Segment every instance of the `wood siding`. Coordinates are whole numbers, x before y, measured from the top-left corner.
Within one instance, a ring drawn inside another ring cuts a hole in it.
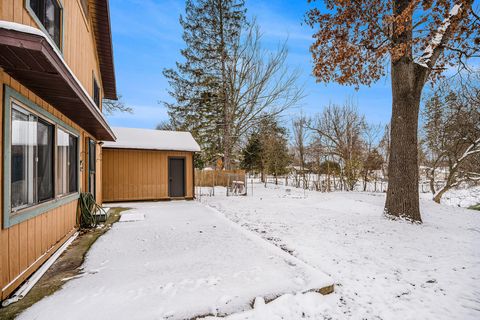
[[[93,77],[94,75],[101,88],[103,88],[100,75],[99,63],[96,52],[95,40],[90,22],[83,13],[79,0],[60,0],[63,7],[63,22],[62,37],[63,41],[62,50],[64,60],[75,75],[90,95],[93,96]],[[10,0],[6,1],[2,0],[0,16],[1,20],[11,21],[37,28],[40,28],[27,9],[25,0]],[[103,89],[100,96],[103,97]]]
[[[192,165],[193,153],[189,152],[160,151],[152,150],[118,149],[103,148],[102,171],[103,175],[102,180],[103,199],[105,202],[124,201],[151,200],[162,200],[169,199],[168,188],[168,157],[185,157],[186,171],[185,170],[186,179],[185,186],[186,198],[193,198],[193,170]]]
[[[0,231],[0,279],[1,299],[5,298],[46,260],[68,237],[76,226],[76,219],[77,199],[71,202],[6,229],[2,227]],[[86,155],[83,141],[92,137],[75,123],[27,89],[14,79],[0,70],[0,96],[3,96],[4,85],[8,85],[36,104],[75,129],[80,133],[79,142],[80,160],[84,165],[86,161]],[[101,203],[101,147],[97,145],[97,195],[97,201]],[[82,171],[80,175],[80,191],[86,190],[86,172]],[[0,186],[0,206],[3,215],[8,213],[3,212],[3,183]],[[0,176],[3,181],[3,146],[0,158]],[[0,135],[3,142],[3,120],[0,124]],[[4,111],[3,98],[0,107],[0,111],[3,117]]]
[[[50,211],[7,228],[0,229],[0,284],[1,294],[0,299],[4,299],[30,275],[75,231],[76,223],[76,212],[78,200],[74,200]],[[95,43],[90,22],[84,15],[79,0],[61,0],[63,8],[62,49],[63,58],[69,67],[89,94],[93,97],[93,78],[94,76],[102,89],[103,87]],[[78,131],[80,135],[78,143],[80,151],[81,168],[85,168],[86,158],[85,141],[92,136],[81,128],[73,121],[34,94],[14,79],[0,69],[0,96],[3,97],[3,86],[8,85],[36,104]],[[40,28],[25,6],[26,0],[2,0],[0,7],[0,19]],[[102,202],[101,179],[102,158],[101,147],[97,145],[97,189],[96,196],[97,202]],[[80,172],[80,192],[87,189],[86,169]],[[3,164],[3,145],[0,157],[0,178],[4,179]],[[0,206],[3,215],[8,213],[3,212],[3,182],[0,186]],[[3,123],[8,120],[4,119],[0,123],[0,134],[3,142]],[[0,108],[3,119],[4,109],[3,98]],[[103,89],[100,96],[103,97]]]

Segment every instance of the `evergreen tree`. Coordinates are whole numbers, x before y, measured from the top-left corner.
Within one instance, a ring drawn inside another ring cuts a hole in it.
[[[262,172],[262,178],[264,178],[264,173],[266,173],[274,176],[277,182],[278,176],[288,173],[287,167],[292,163],[292,156],[289,152],[288,147],[288,143],[287,130],[283,127],[280,126],[277,120],[271,117],[266,117],[260,122],[259,137],[261,144],[261,166],[264,172]]]
[[[165,103],[172,123],[176,129],[190,131],[199,142],[203,151],[203,157],[207,162],[215,159],[218,154],[222,154],[224,141],[222,141],[230,136],[225,132],[226,88],[227,82],[226,65],[234,44],[238,42],[242,25],[246,23],[244,0],[186,0],[186,9],[185,16],[180,16],[180,23],[183,28],[183,39],[186,45],[185,49],[181,50],[181,54],[184,58],[185,62],[177,62],[175,69],[166,69],[163,73],[168,80],[170,85],[169,93],[174,99],[174,103]]]
[[[249,138],[246,147],[242,151],[242,157],[241,168],[253,172],[262,172],[262,167],[261,156],[262,148],[260,138],[258,133],[254,131]]]

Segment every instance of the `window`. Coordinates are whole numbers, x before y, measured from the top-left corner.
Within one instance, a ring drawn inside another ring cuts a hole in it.
[[[11,175],[11,206],[13,211],[45,201],[53,198],[53,126],[17,105],[13,102],[12,107],[11,166],[12,170]]]
[[[5,116],[3,131],[5,139],[3,145],[3,154],[7,157],[3,163],[3,211],[3,227],[7,228],[37,215],[41,214],[68,203],[79,197],[79,134],[77,130],[34,103],[7,85],[4,85],[3,96],[5,103],[3,111]]]
[[[77,137],[76,137],[62,129],[58,128],[57,131],[57,177],[56,175],[57,183],[57,195],[63,195],[77,191],[78,182],[77,173]]]
[[[98,108],[99,106],[100,108],[100,89],[98,84],[95,78],[93,78],[93,99]]]
[[[61,47],[61,35],[62,13],[62,8],[58,0],[29,0],[29,4],[31,9],[52,39],[59,48]]]

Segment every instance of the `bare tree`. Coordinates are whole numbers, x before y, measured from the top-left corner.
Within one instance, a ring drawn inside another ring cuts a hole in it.
[[[449,83],[439,87],[430,99],[426,102],[423,114],[425,120],[424,125],[426,152],[428,168],[427,172],[434,201],[440,202],[442,195],[450,189],[467,180],[480,181],[480,173],[474,169],[476,159],[480,154],[480,88],[466,83],[460,84],[456,89]],[[444,186],[436,190],[437,173],[442,169],[446,173]]]
[[[292,120],[293,140],[294,155],[300,167],[300,173],[302,180],[303,188],[307,188],[306,169],[306,161],[307,151],[306,151],[308,143],[309,133],[307,127],[307,120],[306,116],[301,112],[299,116]]]
[[[390,126],[391,125],[387,124],[384,129],[383,137],[380,141],[379,146],[379,151],[384,160],[384,162],[382,166],[382,174],[383,178],[388,177],[388,166],[390,155]]]
[[[378,142],[382,129],[381,124],[366,124],[363,133],[364,148],[363,153],[362,173],[363,177],[363,190],[366,191],[370,176],[375,170],[381,169],[383,163],[383,159],[378,151]]]
[[[359,114],[355,106],[351,102],[347,102],[342,106],[332,104],[325,108],[322,114],[316,116],[309,128],[317,134],[318,143],[322,145],[324,150],[331,155],[335,156],[341,161],[342,167],[342,181],[345,183],[349,190],[353,190],[358,180],[361,169],[362,142],[362,134],[365,129],[365,118]]]
[[[226,63],[227,85],[226,93],[227,99],[224,121],[225,132],[229,132],[223,138],[225,165],[228,166],[231,160],[231,156],[241,137],[252,128],[258,125],[265,116],[275,117],[290,107],[297,105],[304,96],[302,87],[298,85],[299,72],[295,70],[289,70],[286,63],[288,51],[284,42],[274,53],[262,48],[261,43],[262,36],[259,29],[254,20],[248,27],[243,34],[233,46],[231,55]]]
[[[119,95],[117,100],[105,99],[103,99],[102,104],[102,110],[104,114],[110,115],[114,114],[116,112],[122,112],[133,113],[133,109],[132,108],[127,106],[121,99],[123,98]]]

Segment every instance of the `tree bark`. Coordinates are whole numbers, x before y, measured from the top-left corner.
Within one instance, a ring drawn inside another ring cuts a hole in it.
[[[430,181],[429,186],[430,184],[430,189],[433,195],[435,195],[436,191],[435,184],[435,171],[433,168],[432,171],[430,178]],[[423,188],[422,189],[423,191]]]
[[[418,81],[416,74],[415,65],[411,58],[404,57],[392,63],[392,108],[391,131],[391,152],[389,160],[389,169],[388,176],[389,180],[385,208],[385,214],[391,216],[405,218],[417,222],[422,222],[419,208],[418,171],[418,139],[417,134],[418,128],[419,108],[423,81]]]
[[[434,195],[434,196],[433,200],[440,205],[441,199],[444,193],[448,191],[448,190],[452,188],[450,186],[446,186],[442,188]]]

